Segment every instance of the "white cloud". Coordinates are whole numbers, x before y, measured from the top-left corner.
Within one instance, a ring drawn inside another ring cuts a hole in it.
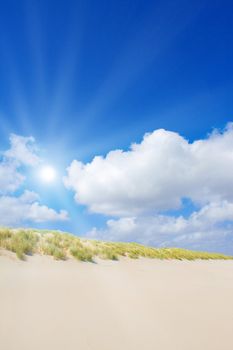
[[[233,125],[229,124],[223,133],[213,132],[208,138],[190,143],[179,134],[161,129],[145,135],[141,143],[132,144],[129,151],[115,150],[108,153],[106,157],[97,156],[89,163],[85,164],[75,159],[68,168],[64,183],[66,187],[74,190],[76,201],[87,206],[91,212],[121,217],[142,215],[162,212],[166,210],[179,208],[184,197],[189,198],[200,205],[205,205],[212,202],[233,201]]]
[[[13,192],[18,189],[25,179],[24,175],[23,175],[17,171],[17,167],[15,163],[3,161],[4,162],[0,162],[0,194],[4,194],[9,192]]]
[[[25,180],[25,176],[20,172],[21,165],[30,166],[34,166],[39,163],[40,159],[36,153],[35,141],[33,137],[25,137],[13,134],[10,134],[10,141],[11,147],[6,151],[1,153],[2,155],[2,159],[0,159],[0,194],[5,194],[9,192],[13,192],[19,188]]]
[[[22,195],[18,197],[12,196],[4,196],[0,197],[0,221],[1,225],[9,226],[13,226],[23,224],[26,222],[36,222],[36,223],[52,221],[63,221],[68,219],[68,214],[66,211],[62,210],[58,212],[44,205],[40,205],[38,201],[39,197],[36,193],[29,191],[25,191]]]
[[[105,156],[97,156],[89,163],[85,164],[75,159],[67,169],[67,175],[64,179],[64,185],[74,191],[76,201],[87,206],[90,211],[115,217],[117,218],[108,220],[104,229],[93,228],[86,236],[110,240],[127,241],[135,241],[145,244],[157,246],[181,246],[196,249],[219,250],[227,250],[228,242],[233,242],[233,124],[228,124],[223,132],[214,131],[207,138],[195,141],[191,143],[178,134],[164,130],[156,130],[151,133],[145,134],[141,143],[131,145],[129,151],[115,150],[110,152]],[[187,218],[181,215],[177,217],[168,214],[169,210],[182,210],[183,198],[189,199],[197,209]]]
[[[10,140],[11,148],[4,153],[4,156],[9,159],[12,159],[20,164],[34,166],[38,164],[40,160],[36,153],[35,139],[32,136],[28,137],[24,137],[19,135],[13,134],[10,135]]]
[[[196,249],[219,250],[227,250],[226,244],[227,240],[233,241],[233,203],[223,201],[209,204],[205,206],[198,211],[194,211],[187,219],[182,216],[177,217],[165,215],[144,216],[134,217],[126,217],[107,221],[106,228],[99,230],[94,228],[86,234],[88,237],[106,239],[104,240],[132,241],[136,241],[144,244],[156,246],[178,246]],[[229,251],[233,252],[233,250],[230,246]],[[225,242],[222,249],[221,243]]]

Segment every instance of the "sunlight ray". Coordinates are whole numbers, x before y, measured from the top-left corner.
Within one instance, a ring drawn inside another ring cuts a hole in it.
[[[29,54],[31,55],[34,68],[34,72],[35,78],[34,80],[35,84],[35,96],[37,105],[37,109],[41,109],[44,104],[46,97],[45,71],[44,56],[44,51],[45,43],[46,39],[42,32],[41,25],[41,14],[39,11],[39,7],[36,1],[31,1],[27,0],[25,3],[25,24],[29,45]]]
[[[8,43],[3,43],[7,48],[4,53],[5,64],[7,67],[7,73],[8,73],[6,78],[9,84],[9,92],[10,90],[9,96],[10,102],[13,109],[12,114],[17,120],[17,128],[21,133],[28,134],[32,133],[32,125],[29,116],[28,105],[25,98],[23,85],[21,80],[20,80],[13,53]]]
[[[82,41],[83,40],[85,21],[85,8],[78,9],[78,4],[70,9],[71,13],[70,15],[71,17],[68,29],[67,30],[65,46],[60,56],[57,78],[55,82],[55,86],[54,95],[51,104],[51,109],[49,113],[50,116],[48,129],[52,132],[55,124],[59,124],[63,114],[67,113],[66,107],[74,86],[74,75],[77,81],[77,72],[80,68],[79,59]]]
[[[185,29],[188,24],[196,17],[200,10],[201,6],[199,3],[190,5],[186,5],[186,18],[181,20],[182,14],[175,4],[168,10],[165,3],[158,8],[153,7],[149,16],[146,16],[142,22],[140,28],[126,44],[122,52],[113,65],[112,69],[87,107],[82,113],[82,118],[85,118],[85,128],[89,128],[92,123],[101,120],[108,108],[116,102],[141,74],[147,70],[152,63],[155,64],[155,60],[170,46]],[[169,23],[169,27],[164,27],[162,23]],[[154,43],[148,47],[148,42]]]

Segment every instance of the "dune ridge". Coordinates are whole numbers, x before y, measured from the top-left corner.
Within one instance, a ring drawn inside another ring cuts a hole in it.
[[[0,228],[0,248],[6,249],[15,253],[19,259],[25,259],[27,255],[31,255],[36,254],[53,256],[56,260],[65,260],[68,258],[74,258],[83,261],[92,261],[97,258],[116,260],[120,257],[126,257],[134,259],[141,257],[163,259],[184,259],[189,260],[202,259],[206,260],[211,259],[219,259],[224,260],[233,259],[233,257],[222,254],[194,251],[178,248],[159,248],[149,247],[136,243],[110,242],[95,240],[80,238],[71,234],[59,231],[47,230],[25,229],[20,229]]]

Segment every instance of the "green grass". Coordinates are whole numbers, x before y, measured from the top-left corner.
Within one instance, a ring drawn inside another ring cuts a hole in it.
[[[66,259],[66,255],[63,249],[53,244],[45,244],[41,245],[40,249],[44,255],[48,255],[52,256],[57,260],[64,260]]]
[[[68,233],[56,231],[28,229],[18,229],[0,228],[0,248],[6,249],[15,253],[19,259],[25,259],[26,255],[38,254],[51,256],[57,260],[64,260],[68,258],[74,258],[81,261],[93,262],[96,256],[103,259],[117,260],[121,257],[127,257],[133,259],[137,259],[141,257],[157,259],[176,259],[180,260],[211,259],[233,259],[233,257],[227,256],[222,254],[194,251],[177,248],[155,248],[149,247],[136,243],[110,242],[82,239]]]
[[[71,255],[76,259],[82,261],[87,261],[92,262],[93,260],[93,255],[92,251],[84,247],[74,246],[70,248],[70,251]]]
[[[21,230],[16,233],[12,230],[8,229],[1,229],[0,232],[0,247],[11,251],[15,253],[19,259],[24,259],[25,255],[33,254],[36,244],[39,238],[35,233],[30,231],[31,230]]]

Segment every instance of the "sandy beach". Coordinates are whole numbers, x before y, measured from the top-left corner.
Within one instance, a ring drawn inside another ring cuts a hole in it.
[[[233,261],[165,261],[145,259],[131,260],[125,258],[118,261],[99,261],[95,263],[84,263],[73,260],[57,261],[45,256],[33,256],[24,261],[17,260],[10,254],[0,254],[0,350],[64,350],[118,350],[156,349],[161,350],[173,349],[186,350],[233,350]]]

